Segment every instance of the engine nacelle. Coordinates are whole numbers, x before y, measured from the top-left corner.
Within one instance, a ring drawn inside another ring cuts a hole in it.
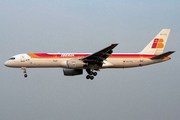
[[[84,62],[80,60],[76,60],[75,58],[75,60],[71,59],[72,60],[67,60],[66,63],[67,63],[67,67],[71,69],[82,68],[87,66],[87,63],[84,63]]]
[[[83,70],[81,69],[63,69],[63,72],[65,76],[72,76],[79,75],[83,74]]]

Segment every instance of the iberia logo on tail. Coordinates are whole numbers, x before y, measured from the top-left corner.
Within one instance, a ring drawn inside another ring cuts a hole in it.
[[[164,48],[164,43],[163,45],[164,40],[161,38],[155,38],[153,43],[152,48]]]

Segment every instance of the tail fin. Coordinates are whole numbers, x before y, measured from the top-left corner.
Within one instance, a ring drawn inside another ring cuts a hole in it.
[[[156,55],[162,54],[165,46],[166,44],[166,42],[170,32],[170,29],[162,29],[156,37],[139,53],[147,54],[151,54]]]

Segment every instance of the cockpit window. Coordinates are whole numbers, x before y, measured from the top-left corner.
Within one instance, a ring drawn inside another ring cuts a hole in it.
[[[15,57],[13,57],[8,60],[15,60]]]

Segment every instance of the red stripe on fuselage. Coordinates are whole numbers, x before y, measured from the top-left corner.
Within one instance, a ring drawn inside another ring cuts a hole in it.
[[[39,57],[44,57],[48,58],[49,56],[49,58],[54,57],[64,58],[65,57],[85,57],[91,54],[76,54],[70,53],[56,54],[41,53],[35,53],[33,54]],[[112,54],[108,57],[110,58],[125,57],[132,57],[137,58],[141,57],[148,58],[154,57],[155,55],[139,54],[118,54],[114,53],[116,54]]]

